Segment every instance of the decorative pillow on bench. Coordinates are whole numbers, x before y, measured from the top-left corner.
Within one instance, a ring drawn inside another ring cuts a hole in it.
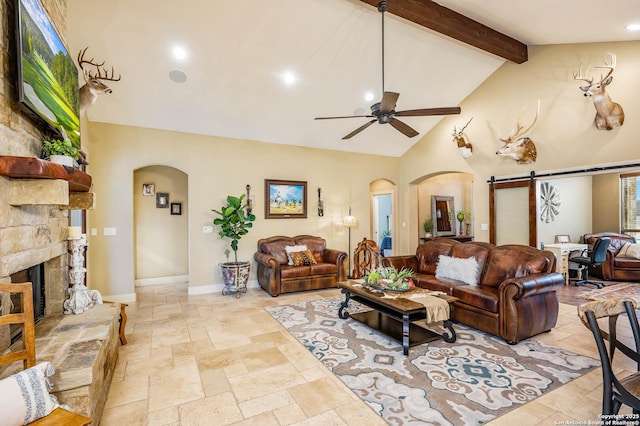
[[[48,377],[54,373],[54,368],[50,362],[42,362],[30,368],[15,374],[0,381],[0,412],[2,416],[0,424],[10,426],[25,425],[50,414],[59,405],[55,397],[49,394],[51,387]]]
[[[479,265],[474,256],[467,258],[459,258],[443,255],[439,255],[435,275],[436,278],[452,279],[464,282],[469,285],[476,286],[478,282],[480,271]]]

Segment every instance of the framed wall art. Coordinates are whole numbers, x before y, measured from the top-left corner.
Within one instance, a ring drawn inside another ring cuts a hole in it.
[[[265,219],[290,218],[307,218],[307,181],[294,181],[265,179]]]
[[[178,202],[174,203],[170,203],[170,214],[173,215],[181,215],[182,213],[182,203]]]
[[[156,193],[156,208],[169,208],[169,194],[167,193]]]
[[[151,183],[146,183],[148,184],[143,184],[142,193],[143,196],[150,196],[155,195],[155,185]]]

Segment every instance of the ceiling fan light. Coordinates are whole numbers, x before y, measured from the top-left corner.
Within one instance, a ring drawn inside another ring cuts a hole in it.
[[[365,101],[370,101],[374,99],[374,94],[371,92],[367,92],[364,97]]]

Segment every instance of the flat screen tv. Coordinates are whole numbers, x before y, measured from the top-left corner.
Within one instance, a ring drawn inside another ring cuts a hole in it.
[[[78,73],[74,60],[69,53],[39,0],[15,0],[17,52],[17,99],[19,104],[26,113],[56,136],[61,138],[65,134],[76,147],[80,148],[79,92]]]

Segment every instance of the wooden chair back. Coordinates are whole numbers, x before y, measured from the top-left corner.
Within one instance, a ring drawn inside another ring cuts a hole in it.
[[[361,278],[366,275],[372,270],[380,266],[381,262],[381,258],[380,249],[374,240],[368,240],[366,237],[359,243],[354,251],[354,268],[352,272],[352,278],[357,279]]]
[[[15,350],[0,356],[0,367],[6,364],[23,361],[24,370],[36,365],[35,329],[32,290],[32,282],[24,283],[0,283],[0,299],[2,303],[2,312],[0,312],[0,327],[8,325],[21,324],[22,328],[23,349]],[[92,419],[59,407],[55,409],[48,415],[29,424],[31,425],[42,426],[86,426],[92,424]],[[11,313],[9,308],[12,304],[9,294],[18,294],[20,307],[12,309],[16,313]]]

